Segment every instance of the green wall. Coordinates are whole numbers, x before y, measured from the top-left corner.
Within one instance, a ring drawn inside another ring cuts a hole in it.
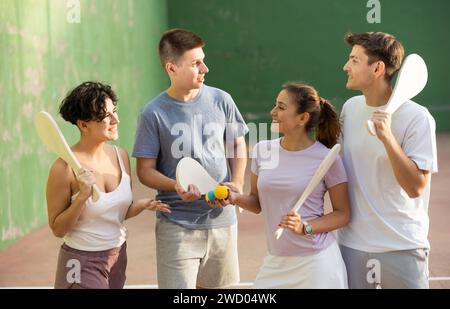
[[[47,221],[45,197],[45,189],[49,167],[56,157],[41,145],[34,128],[33,117],[37,111],[46,110],[54,116],[70,144],[77,142],[78,130],[57,115],[59,103],[68,90],[86,80],[98,80],[111,84],[119,96],[119,115],[121,122],[119,144],[131,152],[138,114],[143,105],[166,86],[167,81],[160,67],[157,52],[157,45],[160,35],[167,27],[167,5],[165,0],[80,0],[80,23],[72,23],[75,10],[71,0],[1,0],[0,5],[0,191],[0,250],[43,224]]]
[[[131,152],[138,112],[147,101],[167,86],[168,82],[159,65],[156,48],[161,33],[168,28],[183,27],[198,32],[206,41],[206,61],[210,69],[207,79],[208,84],[230,91],[248,121],[264,121],[283,82],[287,80],[302,80],[316,86],[324,97],[331,99],[339,108],[347,97],[357,94],[344,88],[346,77],[341,70],[350,50],[342,40],[346,31],[383,31],[393,33],[404,43],[407,53],[417,52],[423,56],[429,67],[429,84],[415,100],[430,109],[437,121],[439,130],[450,130],[450,89],[447,85],[446,75],[450,70],[450,43],[448,32],[450,28],[450,1],[446,0],[381,0],[381,24],[369,24],[366,19],[368,11],[366,0],[188,0],[81,0],[80,23],[69,23],[75,0],[0,0],[0,250],[46,222],[45,188],[49,166],[56,156],[48,152],[40,143],[33,126],[33,114],[43,109],[54,115],[70,144],[78,139],[77,129],[57,117],[57,109],[60,101],[68,90],[85,80],[98,80],[111,84],[118,94],[121,137],[117,142]]]
[[[439,130],[450,130],[450,91],[447,75],[450,70],[450,20],[448,16],[450,9],[450,1],[446,0],[425,1],[421,0],[381,0],[381,24],[368,24],[366,17],[371,8],[367,8],[367,0],[244,0],[189,0],[168,0],[169,26],[187,28],[199,33],[206,41],[205,53],[210,72],[207,77],[207,83],[224,89],[231,93],[247,120],[267,120],[269,111],[283,82],[289,80],[301,80],[312,84],[320,91],[322,96],[331,99],[339,109],[347,98],[359,93],[345,90],[346,75],[341,71],[351,49],[343,41],[345,32],[382,31],[392,33],[404,43],[407,54],[415,52],[423,56],[428,65],[429,73],[428,85],[415,100],[428,107],[436,119]]]

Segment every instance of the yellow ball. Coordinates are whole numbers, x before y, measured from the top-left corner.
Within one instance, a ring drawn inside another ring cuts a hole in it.
[[[220,185],[216,187],[214,191],[214,194],[217,199],[226,199],[228,196],[228,190],[227,186]]]

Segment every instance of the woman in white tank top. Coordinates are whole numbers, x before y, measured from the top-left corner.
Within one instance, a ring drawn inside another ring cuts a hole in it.
[[[97,82],[85,82],[73,89],[61,103],[60,114],[66,120],[77,126],[80,131],[80,140],[72,146],[73,152],[83,166],[77,176],[66,163],[59,157],[53,164],[50,170],[47,186],[47,204],[49,225],[56,237],[64,237],[64,243],[60,249],[55,284],[55,288],[122,288],[125,282],[126,256],[126,229],[122,221],[137,215],[146,209],[170,212],[169,206],[159,201],[144,198],[133,203],[131,187],[130,165],[127,153],[124,149],[105,143],[118,139],[117,97],[110,87]],[[92,198],[92,187],[95,183],[101,192],[98,200],[94,202]]]

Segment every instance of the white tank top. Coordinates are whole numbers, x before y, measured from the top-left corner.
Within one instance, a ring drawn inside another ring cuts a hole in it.
[[[91,197],[86,201],[86,205],[77,222],[73,229],[68,232],[64,238],[65,243],[70,247],[75,249],[87,251],[101,251],[119,247],[126,241],[127,235],[127,230],[123,223],[129,207],[132,203],[132,195],[130,178],[125,169],[120,155],[116,146],[114,146],[121,170],[121,179],[119,184],[115,190],[107,193],[101,192],[97,202],[93,202]],[[72,196],[72,202],[78,194],[78,193]]]

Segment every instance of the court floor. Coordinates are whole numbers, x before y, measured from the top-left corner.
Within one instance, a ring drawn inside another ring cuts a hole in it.
[[[49,287],[53,285],[58,250],[62,240],[54,237],[48,226],[45,225],[0,253],[0,287],[35,287]],[[438,148],[439,174],[433,175],[430,208],[430,230],[429,237],[431,245],[430,264],[430,287],[438,289],[450,288],[450,226],[449,222],[450,214],[450,200],[449,196],[450,178],[450,134],[440,134],[438,138]],[[156,265],[154,231],[154,212],[145,212],[140,215],[127,221],[126,225],[129,231],[128,248],[128,262],[126,287],[133,288],[156,288]],[[241,282],[236,288],[250,288],[266,253],[266,248],[262,217],[245,211],[238,215],[239,237],[238,235]],[[154,195],[154,191],[141,186],[133,174],[133,179],[135,198]],[[246,177],[249,181],[248,165]],[[249,190],[248,185],[245,190]]]

